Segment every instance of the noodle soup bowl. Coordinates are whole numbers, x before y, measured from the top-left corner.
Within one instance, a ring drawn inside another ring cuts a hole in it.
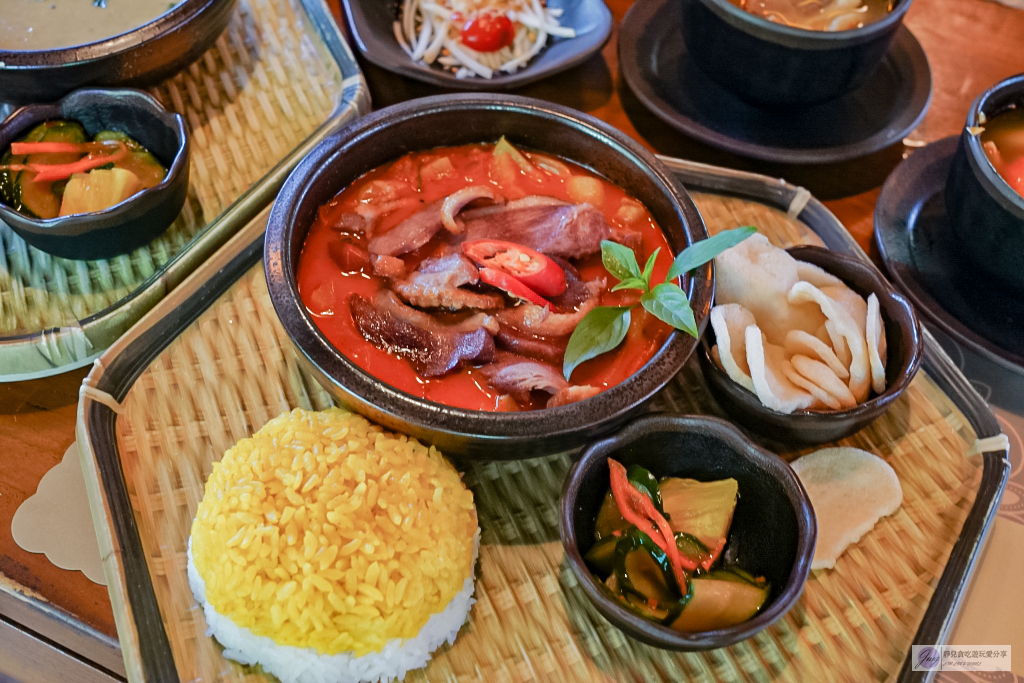
[[[752,104],[777,108],[801,107],[832,100],[853,90],[871,76],[885,55],[912,1],[896,0],[893,9],[883,18],[860,28],[838,31],[819,31],[792,27],[770,21],[733,5],[729,0],[676,0],[683,36],[689,56],[697,66],[715,81]]]
[[[265,269],[272,302],[303,363],[340,404],[384,426],[436,445],[447,453],[483,459],[517,459],[571,450],[615,429],[635,413],[680,370],[697,345],[697,338],[674,331],[659,351],[635,374],[589,399],[563,406],[520,412],[489,412],[451,407],[402,392],[361,369],[325,337],[299,297],[296,273],[299,255],[320,207],[364,173],[416,150],[493,141],[504,135],[515,145],[552,154],[590,168],[644,203],[662,229],[674,253],[708,235],[692,200],[664,166],[632,139],[602,122],[578,112],[538,100],[494,94],[434,96],[389,107],[357,121],[323,141],[292,173],[279,195],[269,219],[265,247]],[[713,293],[713,269],[706,263],[683,282],[700,329],[705,326]]]
[[[971,106],[952,161],[945,188],[945,205],[950,226],[963,250],[978,269],[1007,286],[1024,293],[1024,199],[998,173],[985,154],[979,132],[985,122],[1014,107],[1024,107],[1024,73],[1002,81],[979,96]]]

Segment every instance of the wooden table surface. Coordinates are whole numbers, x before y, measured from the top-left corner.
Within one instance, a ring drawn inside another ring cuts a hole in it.
[[[617,27],[603,51],[579,67],[517,91],[521,94],[550,100],[587,112],[614,125],[658,153],[768,174],[805,187],[825,202],[863,246],[871,251],[872,213],[881,183],[900,160],[918,146],[959,132],[971,101],[984,89],[1007,76],[1024,71],[1024,13],[987,0],[916,0],[904,21],[926,50],[932,71],[933,93],[930,108],[922,124],[902,143],[855,162],[818,166],[783,166],[744,159],[683,136],[646,111],[619,76],[617,57],[617,28],[632,0],[608,0]],[[106,589],[89,581],[81,573],[56,569],[44,556],[26,552],[15,544],[10,532],[11,520],[18,506],[35,491],[42,476],[59,461],[73,440],[79,384],[87,372],[87,368],[46,379],[0,385],[0,584],[13,584],[19,591],[50,604],[98,633],[117,637]],[[397,76],[361,60],[375,108],[443,91],[438,88]],[[327,0],[338,17],[338,0]]]

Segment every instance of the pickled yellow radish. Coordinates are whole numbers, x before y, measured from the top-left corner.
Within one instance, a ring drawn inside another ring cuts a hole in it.
[[[97,169],[85,174],[76,174],[69,180],[65,189],[59,215],[64,216],[75,214],[98,212],[114,206],[134,195],[141,190],[141,182],[135,174],[123,168],[114,168],[110,169]]]

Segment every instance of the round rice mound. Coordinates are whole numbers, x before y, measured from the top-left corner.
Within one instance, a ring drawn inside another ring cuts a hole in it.
[[[426,664],[432,651],[446,640],[453,641],[473,602],[473,571],[480,537],[472,493],[465,488],[457,471],[437,452],[403,436],[390,434],[360,417],[339,409],[316,412],[297,409],[272,420],[251,437],[236,443],[212,469],[189,538],[189,582],[198,602],[203,606],[210,632],[226,647],[225,656],[250,664],[258,663],[286,683],[389,680]]]

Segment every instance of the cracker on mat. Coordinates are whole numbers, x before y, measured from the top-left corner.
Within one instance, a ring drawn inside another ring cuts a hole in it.
[[[901,486],[893,468],[878,456],[859,449],[847,447],[819,449],[794,461],[792,467],[806,489],[817,519],[818,537],[811,569],[831,568],[849,545],[858,541],[875,526],[879,519],[896,511],[901,505],[903,496]]]

